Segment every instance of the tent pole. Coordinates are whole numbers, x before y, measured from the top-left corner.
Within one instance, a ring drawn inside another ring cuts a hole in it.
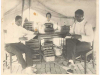
[[[29,22],[30,20],[30,12],[31,0],[29,0]]]
[[[24,0],[22,0],[22,25],[23,23],[23,17],[24,5]]]

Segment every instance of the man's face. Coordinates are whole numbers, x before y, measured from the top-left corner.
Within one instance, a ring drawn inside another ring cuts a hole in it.
[[[16,22],[16,25],[21,26],[22,24],[22,19],[18,19]]]
[[[51,18],[50,15],[51,14],[47,14],[47,19],[49,22]]]
[[[79,22],[81,22],[83,19],[83,15],[77,14],[75,14],[75,19]]]

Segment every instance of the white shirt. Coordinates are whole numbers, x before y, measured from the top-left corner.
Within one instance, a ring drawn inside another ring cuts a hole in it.
[[[45,33],[44,29],[45,31],[45,24],[44,26],[45,23],[49,23],[53,23],[53,26],[54,30],[58,28],[58,30],[56,31],[60,32],[61,27],[56,24],[52,21],[50,20],[51,21],[46,21],[45,20],[44,24],[43,24],[42,25],[40,31],[40,33]]]
[[[56,24],[52,21],[51,20],[49,21],[45,21],[42,25],[40,31],[39,29],[40,32],[38,33],[45,33],[44,29],[45,31],[45,25],[43,24],[48,23],[53,23],[53,26],[54,30],[58,28],[59,29],[54,32],[60,32],[61,27]],[[61,38],[53,38],[53,44],[54,44],[58,46],[60,46],[60,41],[59,43],[60,39]],[[45,40],[40,41],[43,43],[44,41]]]
[[[7,31],[5,39],[5,43],[15,43],[20,42],[19,38],[24,36],[29,38],[28,39],[28,40],[34,37],[33,33],[34,35],[34,33],[23,28],[24,27],[18,26],[15,24],[11,25],[8,25],[6,29]]]
[[[93,40],[93,32],[92,25],[87,22],[88,21],[83,20],[82,22],[77,22],[77,21],[71,26],[70,31],[71,34],[77,34],[82,36],[82,38],[78,40],[86,42],[92,42]]]

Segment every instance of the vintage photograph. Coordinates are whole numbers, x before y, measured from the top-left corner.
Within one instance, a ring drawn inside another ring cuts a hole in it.
[[[97,74],[97,64],[98,62],[97,57],[99,49],[98,48],[99,41],[98,34],[98,30],[99,26],[97,22],[97,0],[2,0],[2,6],[1,4],[2,14],[1,20],[2,24],[1,23],[2,31],[2,47],[1,51],[2,55],[1,57],[2,61],[2,68],[3,74],[26,74],[30,75],[37,74]]]

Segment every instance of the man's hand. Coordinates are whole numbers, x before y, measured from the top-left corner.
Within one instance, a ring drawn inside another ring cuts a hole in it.
[[[20,37],[19,40],[24,41],[28,40],[27,37]]]
[[[27,36],[27,34],[24,34],[23,37]]]
[[[81,35],[75,34],[73,36],[72,34],[72,39],[81,39],[83,37]]]

